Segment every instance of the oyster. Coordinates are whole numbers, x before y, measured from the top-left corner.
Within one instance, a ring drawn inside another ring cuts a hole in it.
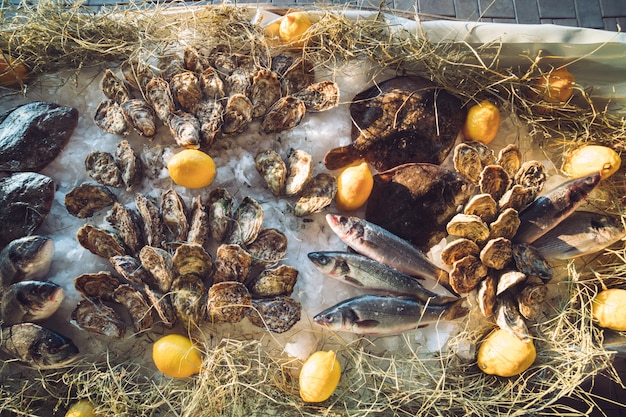
[[[489,223],[495,220],[498,210],[498,206],[496,202],[490,194],[476,194],[465,205],[463,213],[469,215],[475,215],[481,218],[485,223]]]
[[[176,110],[174,101],[169,84],[163,78],[157,77],[153,77],[145,88],[146,99],[152,106],[157,116],[163,123],[167,123],[170,115]]]
[[[475,148],[465,143],[461,143],[455,147],[453,157],[453,162],[455,170],[473,183],[478,184],[483,167],[479,153]]]
[[[101,81],[101,89],[106,97],[111,100],[115,101],[116,103],[121,104],[130,99],[131,97],[129,90],[124,80],[115,75],[110,69],[106,69],[105,73]]]
[[[484,265],[492,269],[501,270],[512,260],[512,244],[510,240],[505,238],[499,237],[501,238],[492,239],[487,242],[481,251],[479,256]]]
[[[488,269],[476,256],[468,255],[454,262],[450,275],[450,286],[459,294],[469,293],[475,288],[476,288],[480,281],[487,276]]]
[[[184,243],[177,248],[172,259],[174,271],[177,276],[189,275],[193,275],[199,278],[204,279],[208,277],[212,271],[213,262],[210,254],[206,252],[202,246],[188,243]]]
[[[192,201],[192,209],[190,217],[189,232],[186,240],[190,243],[199,245],[203,247],[208,244],[210,234],[209,221],[209,216],[202,200],[201,196],[195,196]]]
[[[188,70],[199,73],[203,72],[206,68],[210,68],[210,61],[209,57],[210,51],[206,46],[195,44],[190,45],[186,45],[183,49],[183,59],[184,67]]]
[[[103,335],[105,336],[119,338],[123,336],[126,329],[126,325],[116,311],[97,299],[82,299],[71,314],[71,323],[84,330],[90,333]]]
[[[260,70],[254,77],[250,96],[253,107],[253,111],[252,114],[253,118],[259,118],[264,116],[274,103],[280,99],[281,95],[281,85],[276,74],[267,70]]]
[[[64,204],[68,212],[72,215],[79,218],[85,218],[93,216],[97,212],[111,205],[116,201],[116,197],[109,189],[104,186],[94,184],[84,183],[75,187],[65,195]]]
[[[204,98],[208,100],[219,100],[225,97],[224,87],[224,83],[217,72],[213,67],[207,67],[201,74],[199,78],[200,81],[200,85]]]
[[[144,245],[143,234],[143,230],[141,220],[137,212],[117,202],[113,206],[113,207],[106,216],[105,220],[111,224],[116,230],[120,238],[126,247],[133,255],[138,253]]]
[[[448,223],[446,227],[448,234],[468,239],[477,243],[483,243],[488,239],[490,231],[488,227],[482,219],[475,215],[468,215],[459,213],[452,218]]]
[[[286,52],[272,58],[272,62],[271,69],[278,74],[281,82],[282,94],[285,96],[292,94],[305,88],[314,82],[315,76],[313,64],[309,61],[302,57],[302,54],[298,54]]]
[[[156,116],[153,109],[146,101],[139,99],[131,99],[126,101],[122,105],[122,111],[129,125],[133,127],[137,133],[144,137],[153,138],[156,133]]]
[[[253,281],[249,287],[252,296],[257,297],[273,297],[283,295],[290,295],[292,292],[297,280],[298,270],[290,266],[285,265],[281,265],[275,268],[263,270],[259,276]]]
[[[220,132],[222,128],[223,122],[224,108],[220,101],[212,100],[204,100],[198,107],[196,114],[196,116],[200,125],[200,145],[206,147],[210,147],[213,143],[216,137]]]
[[[247,128],[252,119],[253,106],[249,99],[244,95],[240,94],[236,94],[229,97],[224,112],[222,130],[225,134],[232,134],[243,133]]]
[[[479,184],[481,193],[489,194],[497,201],[504,195],[511,185],[511,180],[504,168],[498,165],[486,165],[480,175]]]
[[[502,328],[514,335],[524,342],[530,341],[530,335],[527,326],[514,301],[511,296],[504,294],[498,298],[495,311],[496,317],[496,322],[500,328]]]
[[[110,258],[109,261],[116,271],[119,274],[128,281],[141,286],[145,285],[156,286],[156,283],[150,274],[142,265],[138,259],[129,255],[122,255],[120,256],[115,256]]]
[[[502,237],[507,239],[511,239],[515,236],[520,224],[519,214],[514,208],[507,208],[502,210],[496,220],[489,225],[490,233],[489,238],[493,239]]]
[[[237,68],[225,78],[224,82],[226,94],[230,96],[237,94],[243,95],[249,97],[252,89],[252,80],[249,73],[246,69]]]
[[[505,209],[510,208],[520,211],[528,205],[532,200],[536,194],[532,189],[522,186],[518,184],[515,184],[508,190],[505,193],[500,199],[498,204],[499,204],[501,210]]]
[[[510,144],[504,148],[499,151],[497,159],[496,164],[502,166],[507,173],[510,178],[513,178],[520,168],[523,160],[522,155],[517,146],[518,145]]]
[[[524,282],[527,278],[526,274],[519,271],[514,270],[505,272],[500,275],[496,289],[496,295],[499,295],[518,284]]]
[[[261,228],[264,216],[262,206],[252,197],[246,196],[238,206],[233,215],[233,225],[227,241],[230,243],[240,244],[244,246],[249,244],[256,239]]]
[[[202,100],[202,93],[197,75],[190,71],[183,71],[173,76],[169,82],[174,100],[183,111],[190,113],[195,114],[197,107]]]
[[[276,196],[279,196],[285,184],[287,171],[286,165],[278,153],[271,149],[263,149],[258,151],[255,157],[255,167],[265,182],[272,194]]]
[[[107,152],[101,151],[93,151],[86,156],[85,163],[85,168],[89,176],[99,183],[103,185],[114,187],[123,187],[124,183],[122,177],[122,173],[116,163],[113,155]]]
[[[139,256],[142,266],[149,272],[156,283],[159,290],[164,293],[168,292],[171,286],[173,279],[173,263],[172,256],[166,251],[159,248],[148,246],[144,246],[140,251]]]
[[[164,227],[166,242],[182,242],[186,240],[189,230],[189,226],[187,218],[187,209],[183,200],[175,190],[169,189],[162,194],[161,199],[161,215]]]
[[[252,305],[251,301],[251,297],[246,287],[240,282],[230,282],[226,281],[213,284],[209,289],[208,294],[207,310],[209,319],[213,322],[228,322],[233,323],[241,321]]]
[[[193,274],[188,274],[179,276],[173,281],[171,289],[171,302],[179,317],[187,328],[197,326],[205,316],[206,303],[205,299],[206,289],[201,279]]]
[[[299,125],[306,111],[306,107],[303,101],[292,96],[287,96],[281,98],[272,105],[263,118],[261,124],[261,130],[266,133],[275,133],[294,128]]]
[[[214,240],[218,242],[223,242],[230,234],[233,223],[233,213],[235,205],[235,201],[228,191],[224,188],[218,187],[210,192],[207,203],[207,209],[209,217],[209,229]]]
[[[272,265],[277,263],[285,257],[287,252],[287,246],[288,240],[284,233],[276,229],[271,228],[261,229],[257,237],[257,238],[246,247],[247,252],[251,255],[254,264],[268,265]]]
[[[121,63],[120,67],[122,75],[125,81],[134,89],[142,92],[146,90],[146,87],[150,80],[154,78],[154,74],[149,65],[142,61],[133,59],[129,59]]]
[[[545,166],[541,162],[535,161],[528,161],[523,163],[519,170],[515,175],[514,180],[515,183],[533,191],[533,195],[531,199],[532,200],[542,191],[544,185],[547,180],[547,174]]]
[[[182,58],[175,54],[169,54],[161,57],[158,64],[159,72],[159,76],[165,80],[169,82],[175,75],[185,71],[184,62]]]
[[[193,114],[181,111],[175,111],[168,116],[167,124],[176,142],[180,147],[190,149],[200,149],[200,122],[197,117]]]
[[[525,244],[517,244],[513,246],[513,256],[517,269],[530,277],[537,277],[545,282],[550,280],[553,275],[553,270],[550,265],[533,246]]]
[[[548,289],[546,285],[542,283],[527,283],[516,296],[516,299],[518,304],[518,308],[523,317],[530,320],[536,319],[542,312]]]
[[[295,92],[293,96],[303,101],[307,111],[325,111],[338,106],[339,102],[339,89],[337,84],[332,81],[324,81],[312,84],[299,91]]]
[[[491,317],[493,314],[497,299],[496,298],[496,280],[492,275],[488,274],[479,284],[477,294],[478,304],[480,309],[482,313],[485,317]]]
[[[332,203],[337,191],[337,180],[332,174],[326,173],[320,173],[313,178],[307,183],[295,205],[294,210],[294,215],[301,217],[307,216],[311,214],[319,212]]]
[[[126,140],[121,140],[116,149],[114,157],[116,164],[120,170],[122,180],[128,191],[142,180],[143,173],[141,160]]]
[[[157,316],[153,318],[160,320],[161,324],[168,328],[172,328],[176,322],[177,314],[175,309],[168,294],[163,294],[152,289],[146,285],[143,289],[144,294],[149,304],[155,312],[152,314]]]
[[[243,282],[247,279],[252,261],[250,254],[245,251],[241,246],[233,244],[222,244],[217,249],[214,267],[213,283],[230,282]]]
[[[135,197],[135,201],[137,209],[142,219],[143,225],[144,240],[147,245],[156,247],[160,247],[165,238],[163,232],[163,225],[158,206],[151,200],[142,194],[136,192]]]
[[[274,333],[284,333],[290,329],[300,320],[301,314],[301,305],[290,297],[283,296],[270,299],[260,299],[252,300],[252,308],[248,316],[248,320],[254,325],[261,328],[265,328]]]
[[[456,239],[450,242],[445,246],[440,255],[442,262],[446,265],[451,266],[456,261],[469,255],[477,257],[480,252],[479,246],[474,242],[465,238],[459,238],[461,239]]]
[[[124,306],[129,312],[133,326],[136,332],[141,332],[150,329],[154,322],[154,318],[152,314],[152,309],[141,292],[128,284],[122,284],[116,288],[113,294],[114,300]]]
[[[78,293],[82,295],[83,297],[91,299],[100,299],[106,301],[113,301],[113,291],[122,283],[114,275],[107,271],[102,271],[97,273],[86,273],[74,278],[74,285]]]
[[[126,250],[121,240],[118,235],[88,224],[86,224],[77,231],[77,239],[80,245],[94,254],[103,258],[108,259],[114,256],[122,255],[126,255]]]
[[[94,117],[94,122],[99,128],[105,132],[117,135],[128,136],[131,131],[131,127],[124,116],[121,105],[113,100],[104,100],[97,107]]]
[[[312,156],[304,150],[292,150],[288,156],[286,165],[288,171],[285,182],[284,192],[286,196],[294,196],[299,194],[311,178],[312,176],[313,165]]]

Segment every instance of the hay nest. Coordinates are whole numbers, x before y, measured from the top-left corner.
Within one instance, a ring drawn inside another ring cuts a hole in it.
[[[103,415],[127,416],[268,415],[408,415],[441,416],[465,415],[522,416],[533,414],[585,415],[557,402],[564,396],[576,397],[593,407],[594,399],[578,385],[603,370],[619,382],[611,363],[614,353],[603,347],[603,331],[595,327],[590,316],[591,298],[604,286],[626,288],[626,249],[562,265],[563,279],[551,284],[556,295],[544,320],[531,327],[539,356],[531,368],[518,377],[502,378],[485,375],[476,366],[473,349],[484,333],[469,325],[450,339],[442,352],[433,355],[407,338],[404,355],[372,349],[372,340],[362,338],[339,347],[339,356],[343,369],[340,385],[330,400],[319,404],[304,404],[298,396],[297,375],[301,362],[289,357],[271,340],[222,339],[213,343],[207,335],[201,374],[184,380],[169,379],[128,359],[112,355],[83,361],[69,369],[46,372],[28,371],[5,360],[0,371],[0,415],[37,416],[44,410],[61,414],[75,399],[89,398]],[[530,132],[533,139],[552,159],[581,143],[593,140],[623,151],[624,117],[596,107],[582,86],[577,86],[576,99],[558,106],[535,102],[528,93],[531,80],[565,63],[555,63],[542,56],[527,56],[525,68],[500,68],[498,58],[502,45],[495,43],[476,48],[462,43],[435,43],[423,36],[391,28],[381,12],[364,19],[348,19],[340,9],[321,8],[301,53],[317,65],[338,71],[347,60],[365,60],[382,69],[426,76],[470,103],[487,97],[510,111]],[[183,32],[188,43],[209,37],[234,48],[283,48],[266,42],[263,31],[241,8],[224,6],[203,8],[138,7],[105,9],[97,12],[79,5],[43,0],[34,5],[0,7],[0,50],[28,66],[35,75],[71,68],[77,74],[88,65],[110,65],[131,58],[160,58],[179,43]],[[605,184],[603,198],[593,202],[606,211],[621,213],[624,176],[623,169]],[[320,342],[318,349],[343,343],[331,338]]]

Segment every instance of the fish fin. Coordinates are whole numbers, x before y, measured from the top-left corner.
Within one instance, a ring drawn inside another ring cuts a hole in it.
[[[360,153],[351,145],[344,146],[335,148],[328,151],[324,157],[324,164],[328,170],[334,170],[342,168],[356,161],[361,158]]]
[[[371,319],[369,320],[359,320],[355,321],[355,324],[362,328],[373,328],[379,325],[381,323],[380,322],[376,320]]]
[[[348,283],[354,286],[361,287],[363,287],[363,283],[358,280],[348,275],[344,275],[344,280]]]

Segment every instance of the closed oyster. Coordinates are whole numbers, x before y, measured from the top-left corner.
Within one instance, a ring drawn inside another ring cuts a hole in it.
[[[233,212],[235,205],[235,200],[225,188],[218,187],[210,192],[207,203],[207,209],[209,217],[209,228],[211,235],[216,242],[223,242],[230,234],[233,223]]]
[[[481,218],[485,223],[489,223],[495,220],[498,211],[498,207],[496,202],[490,194],[477,194],[470,199],[465,205],[463,213],[469,215],[475,215]]]
[[[497,201],[504,195],[511,185],[511,180],[504,168],[498,165],[486,165],[480,175],[479,184],[481,193],[485,193],[489,194]]]
[[[101,299],[105,301],[113,301],[113,291],[121,284],[120,280],[107,271],[102,271],[97,273],[86,273],[74,278],[74,285],[78,293],[82,295],[83,297],[93,299]]]
[[[122,173],[116,163],[113,155],[107,152],[101,151],[93,151],[86,156],[85,163],[85,168],[89,176],[99,183],[103,185],[114,187],[122,187],[124,184],[122,177]]]
[[[496,280],[492,275],[488,274],[479,284],[477,294],[478,304],[480,309],[482,313],[485,317],[492,317],[496,303]]]
[[[315,80],[314,66],[311,62],[303,58],[302,54],[293,54],[289,58],[286,53],[272,58],[272,70],[278,74],[281,82],[283,96],[287,96],[301,90],[312,84]]]
[[[334,175],[327,173],[320,173],[307,183],[295,205],[294,210],[294,215],[301,217],[307,216],[311,214],[319,212],[332,203],[337,191],[337,182]]]
[[[236,94],[230,96],[227,102],[224,112],[222,130],[226,134],[233,134],[242,133],[245,131],[252,120],[252,115],[253,107],[251,102],[244,94]]]
[[[183,59],[184,67],[188,70],[199,73],[203,72],[205,69],[210,67],[210,61],[209,57],[210,51],[206,46],[197,44],[193,44],[191,45],[186,45],[183,49]]]
[[[237,68],[225,78],[224,82],[226,94],[230,96],[237,94],[243,95],[249,97],[252,89],[252,79],[249,72],[245,69]]]
[[[114,101],[119,104],[121,104],[130,99],[130,93],[123,79],[122,79],[117,76],[109,69],[107,69],[101,81],[101,88],[105,96],[109,99]]]
[[[210,147],[214,142],[216,137],[222,129],[224,113],[224,107],[221,102],[214,100],[205,100],[197,107],[196,116],[200,125],[200,141],[201,147]]]
[[[479,246],[474,242],[465,238],[459,238],[461,239],[456,239],[450,242],[445,246],[440,255],[442,262],[446,265],[451,266],[456,261],[469,255],[478,256],[480,252]]]
[[[208,100],[219,100],[225,97],[224,87],[224,83],[217,72],[213,67],[207,67],[200,75],[199,79],[200,81],[200,85],[204,98]]]
[[[298,275],[298,271],[297,269],[287,265],[281,265],[275,268],[263,270],[259,276],[251,283],[249,287],[251,294],[255,297],[272,297],[291,294],[296,283]]]
[[[68,212],[72,215],[79,218],[85,218],[93,216],[97,212],[111,205],[116,201],[116,197],[109,189],[104,186],[94,184],[84,183],[75,187],[65,195],[64,204]]]
[[[143,234],[141,219],[137,212],[121,204],[116,202],[105,218],[115,229],[124,244],[133,255],[138,253],[144,245]]]
[[[212,285],[209,289],[208,295],[207,310],[209,319],[213,322],[224,322],[235,323],[241,321],[252,305],[251,301],[251,297],[245,285],[240,282],[230,282],[219,282]]]
[[[124,334],[126,329],[126,325],[122,320],[118,313],[113,309],[97,299],[82,299],[71,314],[71,323],[75,325],[81,329],[93,334],[98,334],[110,337],[121,338]]]
[[[264,116],[271,107],[281,96],[281,85],[276,74],[268,70],[260,70],[253,79],[252,89],[250,97],[253,106],[253,110],[252,114],[253,118],[259,118]]]
[[[513,256],[517,269],[530,277],[537,277],[545,282],[550,280],[553,275],[553,270],[550,265],[533,246],[525,244],[517,244],[513,246]]]
[[[136,332],[141,332],[150,329],[154,322],[154,318],[152,314],[152,309],[141,292],[128,284],[122,284],[116,288],[113,294],[114,300],[126,307],[130,315],[133,326]]]
[[[312,157],[308,152],[301,150],[292,150],[288,156],[286,165],[288,172],[286,178],[284,192],[286,196],[294,196],[299,194],[311,178],[312,177],[313,165]]]
[[[505,272],[500,275],[496,289],[496,295],[499,295],[518,284],[524,282],[527,278],[526,274],[515,270]]]
[[[183,71],[173,76],[169,82],[173,97],[183,111],[193,114],[195,114],[197,107],[202,100],[202,93],[198,77],[192,71]]]
[[[303,101],[307,111],[325,111],[338,106],[339,102],[339,89],[337,83],[330,81],[324,81],[312,84],[299,91],[295,92],[293,96]]]
[[[121,105],[113,100],[104,100],[97,107],[94,117],[94,122],[99,128],[105,132],[117,135],[128,136],[131,131],[131,127],[124,116]]]
[[[137,133],[144,137],[153,138],[156,133],[156,116],[153,109],[146,101],[139,99],[131,99],[126,101],[122,105],[122,111],[129,125],[133,127]]]
[[[496,316],[496,322],[499,327],[508,331],[524,342],[530,342],[530,335],[523,317],[520,313],[512,297],[507,294],[503,294],[498,299],[495,312]]]
[[[131,190],[132,187],[140,182],[143,176],[143,172],[141,160],[126,140],[121,140],[116,149],[114,158],[117,165],[120,170],[122,180],[125,185],[127,190]]]
[[[282,296],[271,299],[262,299],[252,300],[252,308],[248,317],[249,321],[254,325],[261,328],[265,328],[274,333],[284,333],[290,329],[300,320],[301,314],[301,305],[290,297]]]
[[[171,301],[180,319],[188,329],[198,326],[205,315],[206,303],[205,301],[206,289],[201,279],[193,274],[188,274],[177,277],[173,282],[171,288]]]
[[[167,121],[167,124],[176,142],[180,147],[190,149],[200,149],[200,123],[196,116],[193,114],[181,111],[176,111],[171,113]]]
[[[530,320],[536,319],[539,315],[542,312],[547,295],[548,289],[546,285],[541,283],[527,283],[516,296],[516,299],[518,304],[518,308],[523,317]]]
[[[203,247],[208,244],[210,234],[209,221],[209,216],[206,208],[202,200],[201,196],[195,196],[192,201],[192,211],[190,217],[189,232],[186,240],[190,243],[199,245]]]
[[[158,64],[159,72],[159,76],[165,80],[169,82],[175,75],[185,71],[184,62],[182,58],[175,54],[170,54],[161,57]]]
[[[144,240],[147,245],[156,247],[160,247],[165,238],[163,232],[163,224],[158,206],[151,200],[142,194],[136,192],[135,197],[135,204],[143,222],[143,226]]]
[[[213,262],[211,257],[202,246],[188,243],[184,243],[177,248],[172,259],[174,271],[177,276],[188,275],[193,275],[198,277],[201,279],[206,279],[212,271]]]
[[[476,256],[468,255],[453,263],[453,267],[450,273],[450,284],[453,290],[459,294],[469,293],[475,288],[476,288],[480,281],[487,276],[488,269]]]
[[[169,294],[163,294],[154,290],[146,285],[143,289],[144,294],[149,304],[152,308],[154,313],[153,314],[155,319],[159,320],[161,324],[168,328],[172,328],[176,322],[177,316],[176,312],[169,296]]]
[[[122,255],[120,256],[116,256],[109,258],[109,261],[116,271],[119,274],[128,281],[141,286],[145,285],[156,286],[156,284],[149,272],[145,269],[137,258],[129,255]]]
[[[139,256],[142,265],[151,275],[160,291],[164,293],[168,292],[171,286],[173,279],[173,261],[171,255],[166,251],[159,248],[148,246],[144,246],[140,251]]]
[[[505,238],[499,237],[501,238],[492,239],[487,242],[481,251],[479,256],[481,260],[487,267],[498,270],[502,270],[512,259],[512,244],[510,240]]]
[[[515,184],[501,197],[498,204],[499,204],[501,210],[509,208],[513,208],[519,212],[529,204],[530,204],[536,193],[531,189],[518,184]]]
[[[183,200],[175,190],[170,189],[161,194],[161,215],[164,227],[166,242],[183,242],[186,240],[189,230],[189,226],[187,218],[187,209]]]
[[[251,197],[246,195],[233,214],[233,225],[228,239],[228,243],[233,243],[240,244],[244,246],[248,245],[256,239],[263,223],[264,213],[261,204]]]
[[[113,256],[125,255],[126,251],[122,242],[118,235],[88,224],[86,224],[77,231],[77,239],[80,245],[94,254],[103,258],[108,259]]]
[[[153,77],[145,87],[146,100],[152,105],[157,116],[163,123],[167,123],[168,120],[171,114],[176,110],[174,101],[169,84],[163,78],[157,77]]]
[[[217,249],[214,267],[213,283],[217,283],[231,281],[244,282],[248,276],[250,267],[252,263],[252,258],[241,246],[234,244],[222,244]]]
[[[120,67],[124,80],[133,88],[138,91],[145,91],[147,85],[154,76],[153,72],[149,65],[142,61],[133,59],[129,59],[121,63]]]
[[[306,107],[303,101],[293,96],[286,96],[275,102],[262,119],[261,126],[261,130],[266,133],[275,133],[294,128],[299,125],[306,112]]]
[[[523,163],[519,170],[515,175],[514,180],[515,183],[521,185],[526,188],[532,190],[533,194],[531,201],[542,191],[544,185],[547,180],[547,174],[545,166],[541,162],[532,160]]]
[[[285,184],[287,171],[286,165],[278,153],[271,149],[263,149],[258,151],[255,157],[255,167],[274,196],[279,196]]]
[[[516,144],[509,144],[504,148],[499,151],[497,159],[496,164],[502,166],[509,176],[512,179],[518,171],[522,164],[523,157]]]
[[[479,153],[475,148],[465,143],[461,143],[454,148],[453,161],[455,169],[458,172],[473,183],[478,184],[483,167]]]
[[[469,239],[477,243],[485,242],[489,236],[489,229],[485,222],[479,217],[475,215],[468,215],[459,213],[452,218],[448,223],[446,227],[448,234]]]
[[[287,248],[288,240],[284,233],[276,229],[271,228],[267,228],[261,230],[255,240],[246,247],[247,252],[251,255],[254,264],[268,265],[272,265],[277,263],[284,258],[287,252]]]
[[[232,53],[231,49],[228,45],[220,44],[210,50],[208,57],[211,66],[215,68],[219,73],[228,75],[238,67],[237,56],[236,54]]]
[[[507,208],[502,210],[496,220],[490,224],[490,233],[489,238],[493,239],[501,237],[511,239],[515,236],[520,224],[519,214],[514,208]]]

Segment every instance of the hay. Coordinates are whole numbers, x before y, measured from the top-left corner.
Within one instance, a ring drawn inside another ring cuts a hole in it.
[[[90,399],[104,415],[127,416],[257,416],[266,415],[337,416],[341,415],[454,416],[586,415],[587,410],[575,410],[556,402],[565,395],[579,398],[592,409],[595,400],[579,384],[603,371],[619,381],[611,362],[613,354],[602,347],[602,332],[593,325],[589,312],[591,299],[602,285],[623,286],[626,279],[626,253],[623,249],[562,266],[568,277],[551,285],[557,295],[543,320],[531,327],[539,357],[530,369],[518,377],[501,378],[485,375],[477,368],[472,349],[485,330],[467,327],[448,341],[446,349],[435,356],[405,337],[406,355],[373,351],[370,338],[362,338],[347,344],[333,338],[319,344],[318,349],[337,348],[343,371],[339,387],[332,399],[320,404],[305,404],[298,397],[297,374],[300,365],[271,340],[224,339],[207,344],[202,372],[193,378],[174,381],[126,359],[111,356],[104,360],[80,363],[70,369],[44,373],[25,370],[5,361],[0,377],[0,415],[32,416],[65,409],[76,399]],[[532,137],[551,155],[562,154],[565,149],[593,139],[623,151],[624,117],[596,108],[583,89],[578,87],[578,100],[546,110],[546,104],[529,99],[529,80],[551,70],[542,56],[528,56],[526,69],[499,68],[500,43],[477,46],[460,43],[433,43],[420,33],[414,34],[391,28],[379,13],[368,19],[349,20],[338,9],[322,8],[319,18],[311,28],[303,54],[321,68],[336,70],[347,60],[364,60],[386,70],[423,75],[470,103],[486,97],[496,101],[529,127]],[[35,75],[67,68],[78,72],[87,65],[113,65],[129,58],[149,59],[163,56],[185,36],[185,43],[211,37],[215,43],[227,43],[233,51],[281,48],[266,44],[262,31],[237,7],[190,9],[182,15],[160,5],[144,10],[134,6],[95,12],[80,5],[41,0],[35,5],[3,6],[0,10],[0,50],[28,65]],[[626,182],[622,171],[605,188],[607,197],[594,203],[609,211],[621,212],[620,188]]]

